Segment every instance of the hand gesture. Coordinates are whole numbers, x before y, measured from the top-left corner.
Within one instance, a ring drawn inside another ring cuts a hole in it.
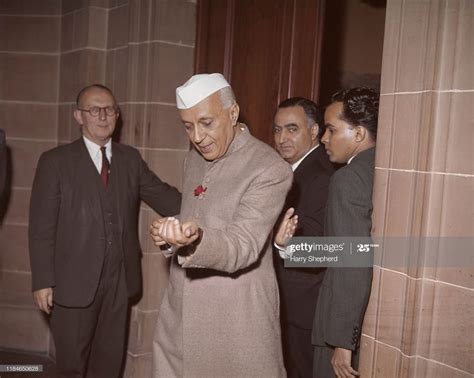
[[[159,233],[160,226],[166,221],[166,218],[161,218],[154,220],[150,226],[150,230],[149,231],[152,239],[153,239],[155,246],[161,246],[166,244],[166,240],[162,239]]]
[[[189,221],[181,224],[179,220],[173,217],[163,218],[153,222],[150,232],[155,243],[155,245],[159,245],[168,244],[175,247],[181,247],[186,246],[197,240],[200,235],[199,226],[193,221]]]
[[[294,212],[294,208],[289,208],[286,212],[280,224],[274,240],[276,244],[282,247],[286,247],[287,243],[295,233],[298,222],[298,216],[296,215],[293,216]]]

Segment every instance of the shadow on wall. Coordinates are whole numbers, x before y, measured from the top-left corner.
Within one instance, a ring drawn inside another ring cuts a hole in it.
[[[118,117],[113,135],[112,136],[113,141],[119,143],[121,143],[122,132],[124,123],[123,121],[123,117],[121,109],[120,110],[119,117]]]
[[[11,194],[11,189],[12,167],[12,162],[11,158],[12,154],[11,149],[6,145],[6,163],[0,162],[2,165],[1,169],[6,168],[6,172],[5,187],[2,193],[2,188],[0,188],[0,227],[3,221],[9,205]],[[1,171],[0,174],[1,176]]]
[[[365,86],[380,90],[380,81],[386,4],[386,0],[332,0],[326,2],[322,56],[320,90],[319,103],[324,104],[329,104],[332,94],[342,89],[359,86]]]
[[[364,73],[344,72],[339,73],[339,80],[341,88],[361,87],[362,86],[372,88],[379,92],[380,92],[381,74]]]
[[[362,0],[362,3],[364,3],[370,6],[377,8],[386,8],[386,6],[387,0]]]

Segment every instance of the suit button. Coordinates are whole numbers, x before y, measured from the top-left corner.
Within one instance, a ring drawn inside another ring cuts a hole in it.
[[[208,177],[206,177],[205,180],[206,183],[209,183],[210,182],[210,178]]]

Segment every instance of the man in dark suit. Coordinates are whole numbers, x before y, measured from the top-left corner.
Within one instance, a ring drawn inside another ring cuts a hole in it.
[[[323,113],[313,101],[299,97],[293,97],[281,102],[275,115],[273,128],[275,147],[282,157],[291,165],[294,172],[294,179],[292,187],[286,199],[284,210],[294,208],[299,221],[295,236],[322,236],[329,180],[334,170],[319,139],[323,132]],[[277,258],[275,262],[281,297],[281,320],[285,366],[289,377],[312,377],[313,347],[311,343],[311,331],[319,288],[323,278],[325,269],[285,268],[283,259]]]
[[[326,111],[324,116],[326,131],[321,139],[331,162],[348,164],[333,174],[330,182],[325,223],[325,236],[355,236],[370,237],[371,233],[372,195],[379,96],[375,91],[367,88],[355,88],[336,93]],[[314,377],[351,377],[358,376],[359,345],[363,319],[369,298],[372,278],[372,268],[343,268],[329,267],[326,272],[320,291],[314,320],[312,340],[315,346],[314,355]]]
[[[1,129],[0,130],[0,209],[4,207],[2,206],[3,196],[6,188],[7,166],[7,153],[5,136],[5,132]],[[1,217],[0,220],[1,222]]]
[[[137,232],[138,212],[141,198],[162,215],[173,215],[179,212],[181,197],[178,191],[160,180],[147,166],[136,149],[110,140],[120,113],[111,90],[104,86],[95,84],[85,88],[79,93],[74,117],[81,127],[82,137],[70,144],[58,147],[44,153],[39,161],[33,185],[30,209],[29,244],[34,298],[41,310],[51,315],[51,327],[56,347],[56,362],[60,375],[66,377],[119,377],[122,363],[127,329],[126,320],[130,297],[136,297],[141,290],[140,249]]]

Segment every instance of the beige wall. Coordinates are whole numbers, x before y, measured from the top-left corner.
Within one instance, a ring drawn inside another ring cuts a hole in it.
[[[11,197],[4,223],[0,229],[0,348],[17,349],[54,354],[45,318],[33,305],[30,290],[31,280],[27,244],[28,208],[32,182],[38,157],[42,152],[59,144],[67,143],[79,137],[79,130],[72,117],[77,92],[84,86],[96,82],[105,84],[113,90],[121,107],[123,124],[120,141],[137,147],[153,170],[164,180],[180,188],[183,158],[188,148],[187,139],[183,131],[175,108],[174,89],[192,74],[193,68],[196,1],[173,0],[6,0],[0,2],[0,126],[7,132],[7,144],[12,153],[13,169]],[[167,277],[166,263],[150,243],[148,236],[148,226],[155,213],[143,204],[140,217],[140,233],[143,250],[144,292],[142,300],[132,309],[130,336],[126,369],[126,377],[146,377],[150,368],[151,337],[158,311],[158,306]]]
[[[42,152],[57,145],[58,124],[57,119],[59,92],[59,55],[61,39],[61,0],[53,0],[42,2],[22,0],[24,1],[0,1],[0,127],[4,129],[7,135],[7,145],[11,151],[12,163],[12,185],[9,205],[4,222],[0,229],[0,348],[7,348],[47,352],[49,348],[50,338],[46,322],[41,313],[34,308],[31,295],[31,279],[28,254],[27,241],[28,208],[32,182],[37,160]]]
[[[377,147],[374,201],[374,235],[387,238],[394,236],[411,237],[424,236],[457,237],[470,237],[474,236],[474,156],[473,152],[474,130],[474,78],[473,69],[474,3],[470,0],[389,0],[387,6],[382,76],[382,90]],[[449,254],[443,256],[434,249],[412,248],[411,250],[383,251],[381,256],[386,259],[390,253],[408,253],[415,262],[408,267],[381,264],[374,269],[373,292],[365,320],[363,333],[362,370],[365,377],[474,377],[473,325],[474,313],[474,268],[471,257],[470,264],[455,266]],[[428,257],[437,257],[434,263],[426,264]]]

